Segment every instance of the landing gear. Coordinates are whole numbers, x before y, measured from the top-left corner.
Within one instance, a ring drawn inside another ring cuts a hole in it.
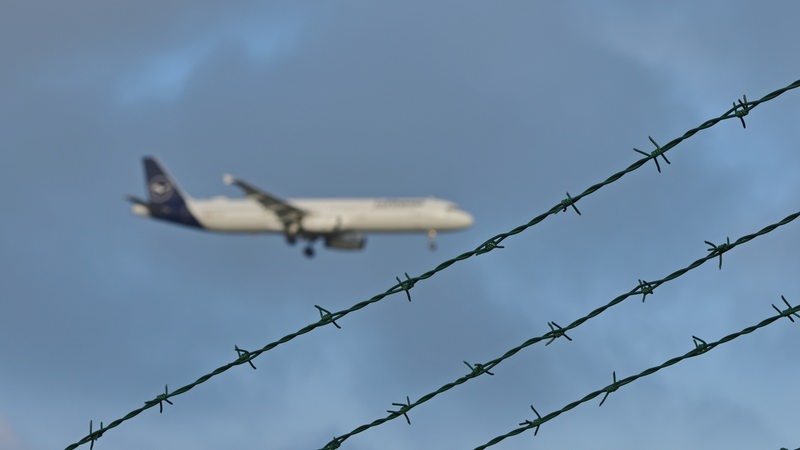
[[[288,222],[290,223],[285,223],[284,228],[284,233],[286,240],[289,245],[295,245],[299,236],[300,232],[300,227],[298,223],[294,222]]]
[[[304,236],[304,238],[307,242],[307,244],[303,251],[303,253],[307,258],[311,258],[315,255],[315,251],[313,246],[317,236]]]
[[[294,246],[301,239],[307,242],[307,245],[303,248],[303,253],[307,258],[311,258],[315,255],[315,251],[313,245],[318,236],[304,233],[301,230],[297,222],[292,222],[287,224],[286,223],[284,235],[288,244]]]
[[[435,251],[437,248],[436,238],[437,234],[436,230],[432,229],[431,229],[427,232],[428,240],[428,246],[431,251]]]

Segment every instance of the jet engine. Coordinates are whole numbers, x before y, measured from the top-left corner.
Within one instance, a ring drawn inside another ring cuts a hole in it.
[[[365,246],[366,238],[363,234],[354,232],[349,232],[343,233],[325,236],[325,246],[329,248],[349,250],[360,250]]]

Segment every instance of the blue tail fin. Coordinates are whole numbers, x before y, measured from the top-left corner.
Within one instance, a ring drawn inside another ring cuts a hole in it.
[[[148,207],[152,216],[161,219],[178,223],[189,226],[203,228],[192,214],[187,205],[186,199],[189,198],[183,194],[177,184],[156,159],[152,157],[144,157],[143,161],[149,200]]]

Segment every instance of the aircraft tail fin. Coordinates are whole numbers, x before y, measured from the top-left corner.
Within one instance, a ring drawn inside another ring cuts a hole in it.
[[[143,158],[143,162],[145,174],[149,200],[151,204],[168,204],[183,200],[185,196],[181,191],[177,184],[156,158],[147,156]]]
[[[143,162],[148,196],[147,207],[151,216],[161,219],[196,227],[202,227],[191,212],[187,202],[192,199],[181,191],[178,185],[158,160],[153,157],[148,156],[143,158]]]

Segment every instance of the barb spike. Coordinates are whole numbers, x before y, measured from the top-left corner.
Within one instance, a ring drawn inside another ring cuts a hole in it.
[[[598,406],[602,406],[605,401],[610,393],[615,391],[618,389],[616,375],[614,370],[612,373],[613,381],[613,383],[607,387],[605,389],[605,394]]]
[[[649,154],[645,152],[634,147],[633,150],[647,157],[651,158],[655,162],[657,169],[658,173],[661,173],[661,169],[658,160],[658,156],[661,156],[664,161],[668,164],[672,164],[667,158],[665,154],[666,149],[662,148],[651,136],[648,136],[650,142],[657,148]]]
[[[718,267],[720,271],[722,267],[722,254],[732,248],[732,245],[729,237],[726,237],[726,242],[716,245],[708,241],[703,241],[707,244],[712,248],[706,250],[710,252],[712,256],[717,255],[719,256],[719,262]]]
[[[156,399],[152,401],[146,402],[146,405],[154,405],[155,403],[159,403],[159,414],[163,413],[163,402],[169,403],[167,404],[172,405],[174,404],[169,400],[168,386],[165,384],[164,394],[159,394]]]
[[[562,336],[566,338],[567,340],[572,341],[572,339],[567,335],[565,330],[560,326],[556,323],[551,321],[552,322],[548,322],[548,326],[549,326],[551,330],[550,334],[551,334],[550,340],[544,345],[546,346],[550,345],[554,340]]]
[[[100,427],[97,431],[93,431],[93,422],[94,421],[90,420],[89,434],[90,444],[90,450],[94,449],[93,448],[94,442],[102,436],[104,432],[103,421],[100,422]]]
[[[467,365],[471,371],[471,375],[476,376],[480,375],[484,373],[489,374],[487,375],[493,376],[494,374],[487,369],[486,366],[480,363],[475,363],[473,367],[468,361],[462,361]]]
[[[335,321],[331,312],[326,309],[321,307],[317,305],[314,305],[318,310],[320,314],[320,322],[323,322],[325,324],[329,323],[333,323],[336,328],[341,329],[341,328]]]
[[[477,249],[476,254],[477,255],[483,254],[488,252],[497,248],[505,248],[498,243],[501,242],[501,238],[492,238],[484,243]]]
[[[253,369],[257,369],[256,368],[252,362],[253,357],[251,353],[252,352],[239,348],[238,345],[235,345],[235,350],[239,356],[238,360],[244,362],[242,361],[246,361]]]
[[[409,426],[411,424],[407,412],[411,407],[410,399],[407,395],[406,400],[408,401],[405,403],[392,403],[392,405],[400,408],[396,411],[391,410],[387,410],[388,413],[395,414],[402,414],[405,418]]]
[[[738,100],[738,106],[734,101],[733,106],[733,111],[736,116],[740,119],[742,125],[746,130],[746,124],[744,118],[750,111],[750,107],[747,101],[746,95],[743,95],[743,99]]]
[[[638,285],[639,293],[643,294],[642,301],[644,303],[647,295],[653,295],[655,287],[653,285],[654,283],[647,282],[639,278],[639,287]]]
[[[695,346],[695,350],[699,352],[699,353],[703,353],[709,350],[707,342],[700,338],[696,336],[692,336],[693,342]]]
[[[409,273],[404,273],[407,280],[402,280],[397,276],[396,279],[398,283],[400,288],[406,293],[408,301],[411,302],[410,289],[414,287],[416,280],[411,279],[408,274]]]
[[[542,422],[542,418],[536,409],[531,404],[530,407],[535,414],[536,414],[537,418],[532,421],[526,420],[518,424],[521,426],[525,425],[526,426],[535,427],[534,436],[538,435],[539,428]]]
[[[324,447],[323,446],[323,450],[329,450],[338,449],[341,445],[340,439],[334,436],[330,442]]]
[[[792,307],[788,301],[787,301],[783,295],[780,296],[782,300],[787,307],[787,310],[782,310],[777,307],[773,304],[771,305],[779,314],[787,317],[790,321],[794,323],[794,320],[792,316],[796,317],[796,318],[800,319],[800,315],[798,315],[797,310],[800,308],[796,307]]]
[[[579,215],[581,215],[581,213],[578,209],[575,204],[576,201],[572,198],[568,192],[566,194],[567,198],[561,201],[562,210],[561,211],[565,213],[568,207],[572,207],[575,212]]]

